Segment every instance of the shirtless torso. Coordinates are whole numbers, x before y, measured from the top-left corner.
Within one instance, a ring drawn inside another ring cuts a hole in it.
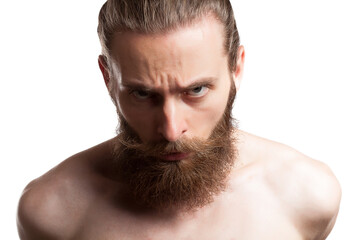
[[[229,239],[249,240],[270,239],[302,240],[309,239],[325,239],[334,225],[339,206],[341,191],[336,178],[324,164],[309,158],[284,145],[266,140],[243,132],[241,140],[238,144],[239,154],[235,167],[230,175],[227,190],[216,197],[214,202],[194,212],[186,212],[161,214],[136,207],[126,197],[126,188],[113,178],[109,163],[111,159],[111,140],[94,147],[71,157],[41,177],[33,181],[27,186],[19,203],[18,220],[18,228],[21,239],[111,240],[146,239],[166,240],[171,239],[204,239],[208,240]]]

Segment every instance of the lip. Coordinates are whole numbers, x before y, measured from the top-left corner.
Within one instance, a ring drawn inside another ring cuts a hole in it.
[[[178,161],[182,160],[186,158],[190,155],[190,153],[174,152],[175,153],[170,153],[162,156],[162,159],[168,161]]]

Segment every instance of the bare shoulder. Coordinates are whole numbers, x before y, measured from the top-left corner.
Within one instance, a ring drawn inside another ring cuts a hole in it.
[[[19,202],[18,209],[18,229],[21,239],[69,239],[76,227],[76,217],[81,210],[76,208],[76,197],[80,196],[76,193],[78,186],[78,179],[69,171],[75,160],[74,157],[66,160],[42,176],[29,183],[24,190]]]
[[[341,196],[341,189],[338,181],[329,167],[325,164],[319,161],[310,158],[288,146],[248,134],[245,134],[245,145],[248,145],[249,152],[262,168],[264,182],[271,189],[275,196],[283,206],[285,212],[294,223],[300,232],[308,239],[325,239],[332,229],[336,219],[339,208]]]
[[[18,205],[18,214],[17,218],[19,235],[21,239],[71,239],[79,228],[83,217],[90,203],[96,195],[94,191],[100,191],[100,186],[97,187],[88,159],[91,156],[98,154],[98,149],[90,149],[75,155],[64,161],[40,177],[29,183],[24,190]]]

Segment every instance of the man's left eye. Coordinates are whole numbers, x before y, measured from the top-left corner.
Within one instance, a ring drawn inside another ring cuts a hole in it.
[[[187,96],[188,95],[192,97],[201,97],[203,96],[208,92],[209,88],[205,86],[199,86],[197,87],[196,87],[187,92]]]

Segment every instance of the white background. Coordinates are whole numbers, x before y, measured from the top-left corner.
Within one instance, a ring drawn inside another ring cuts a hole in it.
[[[360,116],[359,112],[360,68],[360,8],[355,0],[305,0],[301,1],[281,0],[233,0],[242,42],[246,51],[245,73],[234,111],[243,130],[287,144],[312,157],[327,163],[333,170],[342,185],[343,196],[338,220],[333,231],[328,239],[360,239],[359,226],[360,140]],[[37,0],[1,1],[0,6],[0,132],[1,186],[0,222],[2,239],[17,239],[16,220],[16,206],[22,190],[29,181],[39,176],[73,154],[113,137],[117,122],[115,110],[109,98],[97,64],[97,59],[100,49],[96,32],[98,12],[104,1],[67,0],[59,1]]]

